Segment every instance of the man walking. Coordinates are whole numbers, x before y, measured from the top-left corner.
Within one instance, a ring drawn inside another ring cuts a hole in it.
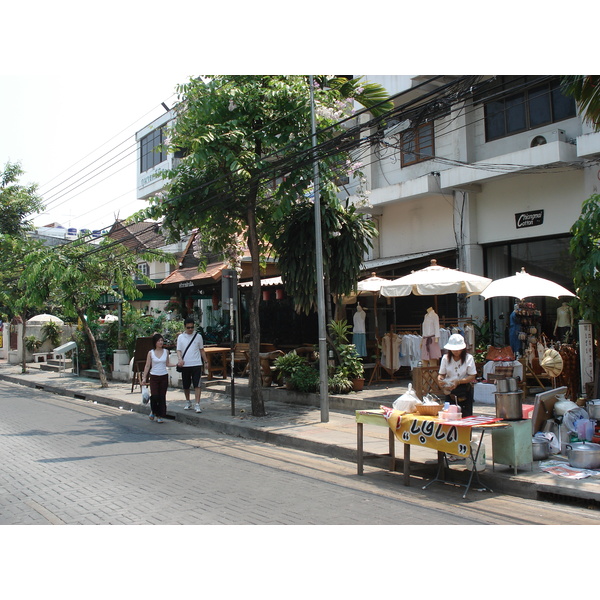
[[[194,321],[191,317],[185,318],[185,332],[178,336],[176,349],[178,357],[178,361],[177,366],[182,368],[181,372],[183,389],[186,401],[185,410],[192,410],[192,404],[190,398],[190,388],[193,383],[195,397],[195,411],[201,414],[200,402],[201,390],[200,383],[203,366],[203,361],[208,362],[204,348],[202,335],[195,331]]]

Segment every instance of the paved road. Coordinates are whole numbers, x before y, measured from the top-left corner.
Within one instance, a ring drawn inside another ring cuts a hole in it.
[[[157,425],[140,414],[0,382],[0,524],[374,524],[466,525],[471,524],[599,524],[599,512],[473,491],[465,502],[459,489],[436,484],[427,490],[402,487],[401,475],[368,468],[364,477],[357,477],[354,464],[217,434],[171,421]]]

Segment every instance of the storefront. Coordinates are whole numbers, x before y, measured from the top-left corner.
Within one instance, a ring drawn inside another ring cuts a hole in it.
[[[573,285],[572,278],[573,261],[569,251],[570,236],[566,235],[554,237],[511,242],[486,246],[484,250],[486,275],[494,280],[513,275],[524,267],[528,274],[551,280],[568,289],[572,290]],[[496,343],[510,345],[510,316],[514,308],[515,298],[492,298],[487,301],[488,315],[493,327]],[[526,299],[535,305],[536,315],[536,325],[540,333],[555,341],[565,341],[564,336],[561,340],[554,334],[558,308],[563,304],[563,299],[539,296]]]

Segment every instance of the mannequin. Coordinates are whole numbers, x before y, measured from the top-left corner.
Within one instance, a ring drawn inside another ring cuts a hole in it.
[[[573,325],[573,312],[571,306],[568,305],[567,302],[563,302],[561,306],[557,310],[557,317],[554,329],[554,336],[558,337],[560,341],[565,341],[567,336],[571,334]]]
[[[518,308],[518,304],[514,304],[514,309],[510,315],[509,326],[509,339],[510,345],[515,355],[521,352],[522,343],[519,338],[519,334],[521,330],[521,325],[519,316],[517,313]]]
[[[439,346],[440,329],[439,318],[433,307],[429,307],[423,321],[422,328],[422,334],[421,355],[423,366],[437,366],[439,360],[441,356],[441,350]]]
[[[356,347],[357,352],[359,356],[363,357],[367,356],[366,341],[366,330],[365,328],[366,312],[358,302],[357,304],[357,309],[353,317],[353,342]]]

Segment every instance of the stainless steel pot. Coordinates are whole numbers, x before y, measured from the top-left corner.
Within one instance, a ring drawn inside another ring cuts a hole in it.
[[[595,399],[593,400],[589,400],[586,405],[586,411],[591,419],[596,419],[600,420],[600,399]]]
[[[515,391],[517,392],[495,393],[496,417],[505,420],[520,420],[523,418],[522,413],[522,405],[523,391]]]
[[[550,444],[549,440],[543,438],[537,437],[532,438],[532,442],[533,460],[536,461],[545,460],[549,457],[550,451]]]
[[[496,385],[498,392],[503,393],[511,392],[515,392],[518,390],[517,381],[515,378],[508,378],[496,380]]]
[[[582,442],[578,443],[566,444],[567,456],[569,464],[573,467],[587,469],[596,469],[600,468],[600,444],[588,442]]]

